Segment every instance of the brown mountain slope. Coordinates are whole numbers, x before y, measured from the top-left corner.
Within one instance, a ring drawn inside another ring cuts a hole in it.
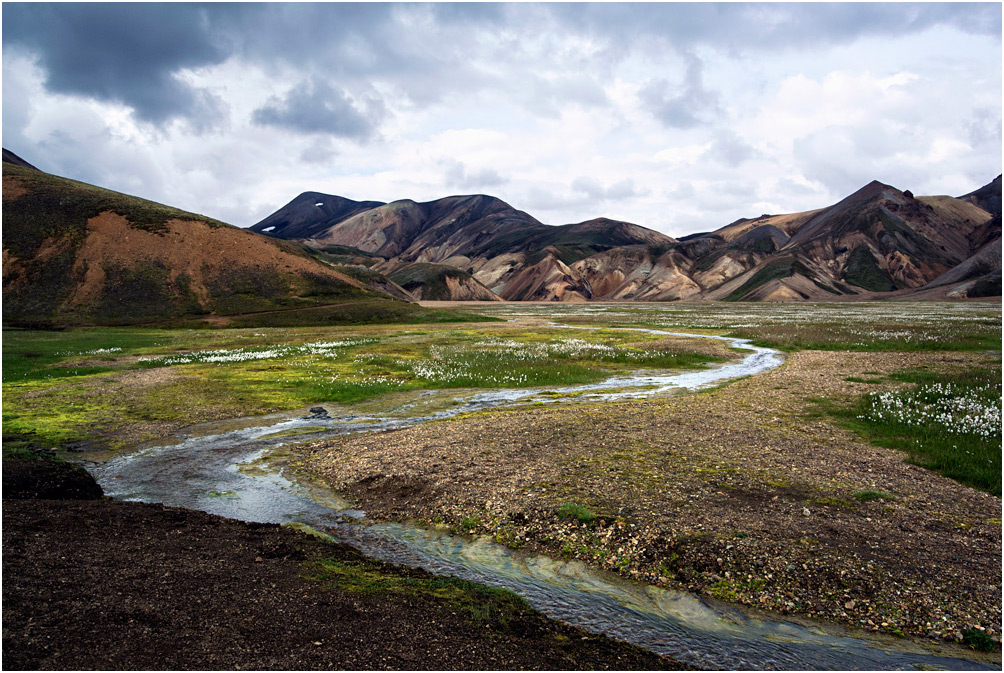
[[[314,259],[285,242],[272,240],[207,218],[4,161],[3,168],[3,306],[5,324],[134,324],[210,315],[226,316],[319,306],[353,300],[382,298],[359,282]]]
[[[885,293],[912,292],[926,286],[980,251],[972,242],[984,240],[994,216],[970,201],[944,196],[914,198],[912,194],[878,182],[872,182],[833,206],[814,212],[807,218],[802,214],[788,241],[761,259],[747,257],[744,272],[711,289],[705,296],[712,299],[765,301],[770,300],[824,300],[843,295],[857,295],[863,297],[890,296]],[[720,249],[697,261],[696,267],[707,266],[707,260],[724,254]]]
[[[712,232],[675,239],[637,225],[601,218],[564,226],[547,226],[497,199],[483,195],[451,197],[425,203],[400,201],[363,210],[331,224],[303,242],[320,247],[334,244],[354,247],[381,258],[377,268],[387,273],[417,262],[447,265],[466,272],[499,297],[509,300],[584,300],[607,299],[649,300],[714,299],[761,301],[787,301],[895,297],[899,293],[914,294],[934,282],[966,283],[977,292],[987,291],[986,283],[972,281],[975,268],[981,277],[993,271],[994,250],[1000,247],[1000,176],[995,181],[960,198],[945,196],[919,197],[875,181],[837,203],[822,209],[739,220]],[[971,291],[941,284],[937,295]],[[981,260],[945,276],[979,252]],[[255,227],[287,216],[281,210]]]
[[[672,238],[637,225],[603,218],[562,226],[547,226],[496,198],[482,195],[455,196],[424,203],[407,200],[376,206],[345,217],[302,241],[320,248],[334,245],[349,246],[384,258],[378,269],[390,275],[415,263],[444,264],[471,274],[477,283],[506,299],[590,298],[592,294],[582,279],[567,266],[593,254],[625,245],[646,245],[669,246],[676,242]],[[253,227],[262,230],[301,212],[287,206]],[[454,288],[449,294],[479,294],[474,286],[466,285],[466,289]],[[432,288],[431,296],[444,297],[441,288]],[[318,202],[339,198],[317,195]],[[277,226],[270,234],[282,234]]]

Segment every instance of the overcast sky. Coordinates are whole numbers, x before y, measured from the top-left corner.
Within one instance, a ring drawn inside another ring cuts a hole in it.
[[[920,194],[963,194],[988,182],[1001,172],[1001,3],[982,4],[200,4],[3,4],[3,145],[44,170],[177,206],[242,226],[253,224],[304,191],[321,191],[359,200],[429,200],[453,194],[489,193],[551,225],[605,216],[634,222],[677,236],[718,228],[738,218],[827,206],[874,179]]]

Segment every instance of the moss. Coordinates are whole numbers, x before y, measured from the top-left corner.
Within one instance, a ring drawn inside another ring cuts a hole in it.
[[[895,496],[880,490],[862,490],[853,494],[853,497],[860,502],[868,502],[876,500],[895,500]]]
[[[710,595],[720,600],[728,602],[739,602],[739,595],[735,586],[728,580],[722,580],[710,586],[707,590]]]
[[[815,504],[831,507],[835,507],[845,509],[852,509],[855,505],[849,501],[840,498],[830,497],[821,497],[814,500]]]
[[[858,245],[849,256],[842,277],[850,284],[875,292],[883,292],[896,290],[897,286],[886,270],[881,268],[869,248],[865,245]]]
[[[451,278],[465,281],[471,279],[471,275],[463,271],[447,265],[424,263],[413,263],[389,273],[389,278],[407,291],[421,290],[421,295],[424,300],[450,300],[450,292],[446,280]]]
[[[386,595],[408,597],[440,604],[449,609],[463,612],[472,625],[502,632],[518,629],[522,620],[538,617],[536,613],[523,598],[506,589],[485,586],[452,577],[435,577],[419,571],[392,568],[378,562],[365,560],[345,561],[319,559],[306,564],[307,578],[347,592],[365,595]]]
[[[995,640],[984,631],[970,628],[962,631],[962,643],[979,651],[990,652],[1001,649],[1001,643]]]
[[[787,257],[771,262],[755,273],[752,277],[722,300],[725,301],[737,301],[742,299],[754,290],[771,281],[793,276],[797,273],[811,278],[811,274],[805,266],[793,257]]]
[[[119,320],[133,322],[162,317],[166,307],[173,303],[174,294],[171,290],[170,271],[161,264],[141,261],[130,267],[111,263],[104,266],[106,281],[98,298],[91,309],[94,320],[104,323],[113,323]]]
[[[558,508],[557,513],[558,517],[564,519],[573,519],[586,524],[591,523],[597,516],[585,506],[574,503],[564,503]]]

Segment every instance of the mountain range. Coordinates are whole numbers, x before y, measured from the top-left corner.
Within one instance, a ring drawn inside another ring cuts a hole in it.
[[[5,325],[158,324],[193,320],[215,324],[329,324],[347,320],[428,320],[414,300],[551,301],[634,300],[815,301],[869,299],[927,299],[997,297],[1001,295],[1001,177],[967,195],[920,197],[874,181],[834,205],[806,212],[742,219],[711,232],[676,238],[631,223],[602,218],[552,227],[490,195],[452,196],[424,203],[359,201],[308,191],[249,229],[44,172],[4,148],[3,153],[3,314]]]
[[[634,224],[604,218],[551,227],[498,199],[487,195],[452,196],[432,201],[359,202],[317,192],[305,192],[250,229],[274,238],[297,241],[343,263],[359,265],[387,275],[419,299],[588,300],[639,300],[810,301],[895,298],[969,298],[1001,295],[1001,176],[964,196],[919,196],[875,180],[835,204],[816,210],[738,220],[714,231],[675,238]]]

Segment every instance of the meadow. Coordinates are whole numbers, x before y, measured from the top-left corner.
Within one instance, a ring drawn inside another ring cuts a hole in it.
[[[5,331],[3,379],[5,451],[39,445],[57,447],[82,441],[117,449],[144,437],[123,430],[143,425],[155,437],[158,423],[175,425],[229,417],[240,417],[327,403],[352,403],[395,392],[424,389],[552,386],[599,381],[617,372],[639,369],[676,369],[698,367],[724,359],[720,355],[689,351],[677,344],[669,347],[653,336],[615,329],[599,329],[585,336],[547,325],[515,326],[494,322],[429,327],[365,326],[322,328],[180,329],[94,328],[59,332]]]
[[[373,325],[207,329],[97,328],[52,332],[5,330],[3,352],[4,444],[6,453],[36,446],[61,447],[75,443],[119,449],[183,425],[211,419],[246,416],[327,403],[348,404],[410,390],[540,387],[591,383],[625,371],[696,368],[737,355],[723,348],[715,351],[691,341],[632,331],[637,327],[742,337],[786,351],[984,353],[984,367],[964,372],[931,370],[887,372],[864,379],[875,391],[864,395],[812,401],[834,422],[849,427],[871,441],[907,451],[915,462],[984,490],[1000,493],[1000,305],[987,303],[884,303],[840,304],[484,304],[472,308],[479,317],[497,321],[427,325]],[[588,328],[572,332],[550,321]]]

